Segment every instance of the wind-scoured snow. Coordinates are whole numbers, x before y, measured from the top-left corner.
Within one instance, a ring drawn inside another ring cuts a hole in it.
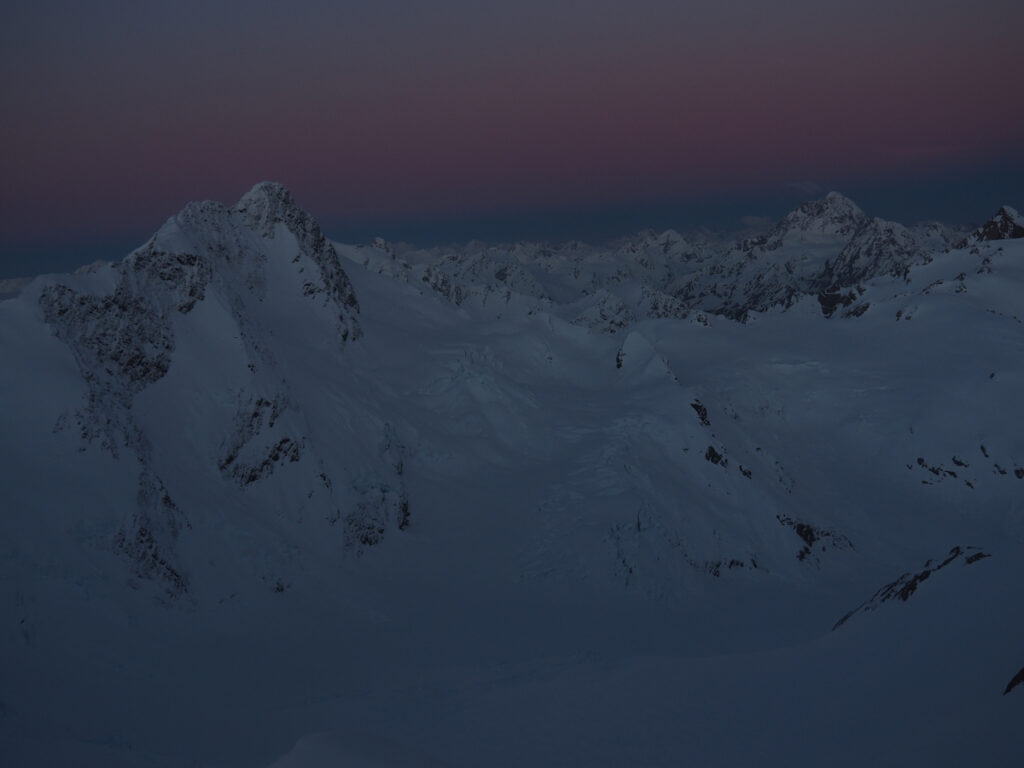
[[[1024,549],[1024,312],[1024,240],[1002,225],[1007,208],[966,240],[936,225],[912,229],[872,218],[838,193],[800,207],[764,234],[731,242],[645,232],[609,246],[520,244],[423,251],[378,241],[362,247],[332,244],[284,188],[264,182],[234,205],[192,203],[128,258],[68,276],[43,276],[0,305],[3,507],[0,524],[0,754],[9,765],[199,766],[446,765],[1014,765],[1024,697],[1012,681],[1023,663],[1020,564]]]

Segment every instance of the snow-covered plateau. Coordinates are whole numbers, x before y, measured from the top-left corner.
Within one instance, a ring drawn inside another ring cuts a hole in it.
[[[282,186],[262,182],[233,206],[193,202],[124,260],[3,286],[0,314],[0,761],[4,766],[708,766],[1019,765],[1024,701],[1024,218],[1008,206],[974,233],[872,219],[839,193],[802,205],[762,234],[734,240],[646,232],[608,245],[480,244],[426,250],[379,241],[359,247],[332,243]]]

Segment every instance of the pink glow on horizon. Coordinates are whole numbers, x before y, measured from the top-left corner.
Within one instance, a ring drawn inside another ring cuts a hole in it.
[[[0,122],[2,224],[9,236],[34,237],[55,225],[116,228],[128,220],[167,216],[189,199],[211,197],[230,202],[255,181],[275,178],[341,216],[374,217],[581,203],[607,203],[818,178],[919,171],[946,164],[982,162],[1016,150],[1024,140],[1024,100],[1010,95],[1007,73],[1020,67],[1020,55],[1002,39],[964,33],[956,46],[937,47],[953,33],[943,28],[912,36],[855,26],[821,36],[803,29],[772,39],[753,27],[733,30],[721,19],[710,26],[718,37],[653,28],[642,49],[632,34],[617,41],[610,28],[582,33],[579,46],[558,45],[557,35],[532,38],[528,24],[510,34],[511,40],[533,40],[533,48],[490,54],[481,43],[468,52],[410,42],[409,31],[385,48],[336,52],[316,35],[305,50],[294,43],[268,63],[207,53],[194,59],[174,52],[179,69],[168,71],[143,58],[135,69],[114,56],[99,55],[96,71],[73,76],[59,61],[41,64],[34,83],[19,82],[14,97],[23,119]]]

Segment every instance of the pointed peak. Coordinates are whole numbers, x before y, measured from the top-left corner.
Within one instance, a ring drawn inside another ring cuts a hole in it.
[[[238,202],[237,208],[242,209],[254,204],[273,202],[294,206],[294,200],[289,190],[282,184],[270,181],[263,181],[254,185]]]
[[[1024,217],[1017,210],[1012,207],[1004,204],[993,218],[1012,222],[1018,224],[1024,224]]]
[[[263,181],[253,186],[236,204],[235,210],[249,215],[256,222],[263,222],[285,218],[282,214],[298,210],[297,206],[291,193],[284,185],[275,182]]]
[[[865,216],[864,212],[854,201],[837,191],[831,191],[821,200],[804,204],[807,205],[814,205],[835,212],[843,213],[858,218]]]
[[[785,231],[796,230],[826,232],[839,235],[850,235],[861,225],[867,221],[867,216],[853,201],[840,193],[834,191],[828,193],[824,198],[803,203],[785,217],[778,226]]]
[[[216,221],[229,216],[229,209],[223,204],[217,201],[208,200],[192,201],[186,204],[178,214],[170,219],[165,226],[171,226],[176,225],[186,230],[203,229],[209,226],[210,222]]]
[[[826,194],[824,200],[834,203],[839,203],[849,205],[855,205],[851,199],[839,192],[833,190]]]
[[[265,181],[257,184],[239,200],[234,210],[241,215],[250,227],[264,236],[272,236],[276,223],[283,223],[294,232],[315,232],[315,237],[322,237],[319,227],[311,216],[297,205],[290,191],[279,183]]]
[[[1010,206],[1004,204],[996,214],[974,233],[970,239],[974,241],[987,241],[1024,238],[1024,216]]]

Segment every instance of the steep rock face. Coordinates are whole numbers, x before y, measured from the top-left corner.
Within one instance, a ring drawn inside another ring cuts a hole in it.
[[[806,202],[787,215],[767,237],[768,243],[780,243],[789,233],[796,232],[812,233],[847,238],[851,238],[868,220],[863,211],[850,199],[833,190],[820,200]]]
[[[291,405],[287,393],[278,391],[271,398],[249,395],[240,402],[234,418],[233,428],[222,444],[217,467],[225,476],[234,479],[242,488],[274,473],[275,466],[289,462],[298,462],[303,454],[301,441],[289,436],[279,429],[275,429],[282,416]]]
[[[1024,238],[1024,217],[1012,207],[1003,205],[997,213],[967,240],[973,242]]]
[[[174,334],[167,317],[158,304],[145,295],[134,295],[123,283],[109,296],[84,295],[65,285],[57,284],[43,290],[39,299],[45,320],[52,328],[54,333],[71,348],[82,375],[89,387],[88,403],[78,416],[81,435],[85,440],[101,439],[104,448],[116,456],[118,447],[131,445],[134,438],[127,419],[134,395],[166,374],[175,345]]]
[[[830,266],[871,222],[852,201],[833,191],[823,199],[803,204],[786,216],[766,234],[739,242],[683,290],[676,293],[677,297],[707,311],[743,321],[749,318],[752,313],[790,307],[803,296],[816,293],[828,279],[826,275]]]
[[[189,579],[178,562],[177,545],[180,534],[192,526],[171,498],[164,484],[147,466],[140,474],[136,508],[129,515],[125,522],[117,532],[114,539],[115,549],[128,560],[136,577],[151,580],[161,585],[166,596],[176,598],[186,593],[189,587]]]
[[[174,333],[161,297],[134,293],[130,281],[122,280],[111,296],[84,295],[60,283],[42,290],[39,300],[44,318],[55,334],[70,347],[88,389],[87,402],[73,414],[82,451],[94,441],[117,459],[125,449],[134,454],[140,465],[136,508],[129,511],[114,538],[115,549],[128,558],[138,576],[152,578],[161,583],[169,596],[176,597],[187,591],[187,578],[175,563],[178,534],[190,524],[166,491],[162,481],[152,468],[150,442],[137,425],[131,412],[134,396],[168,373],[175,345]],[[65,421],[58,423],[58,430],[68,427]]]
[[[109,430],[121,422],[116,418],[100,425],[101,417],[131,408],[131,397],[166,374],[175,347],[173,315],[186,314],[205,299],[212,283],[233,312],[240,326],[247,326],[246,299],[264,300],[267,288],[267,254],[253,234],[261,238],[273,237],[273,225],[282,222],[295,237],[300,249],[293,262],[306,256],[318,265],[320,274],[305,295],[327,294],[337,309],[341,342],[359,337],[358,302],[333,249],[310,216],[296,207],[289,193],[281,186],[264,183],[250,191],[234,211],[216,202],[190,203],[182,212],[168,221],[150,240],[115,267],[119,278],[111,295],[99,296],[79,292],[72,284],[57,284],[43,289],[39,303],[55,334],[70,346],[91,392],[87,411],[95,417],[81,427],[90,437],[97,426],[105,433],[105,447],[114,451],[117,442]]]
[[[262,238],[274,238],[276,225],[281,224],[298,240],[301,255],[305,255],[313,261],[319,273],[319,278],[304,281],[303,292],[306,296],[323,296],[325,301],[333,303],[338,311],[338,331],[342,342],[361,336],[361,330],[355,318],[359,308],[350,280],[341,267],[335,249],[323,234],[317,222],[306,212],[296,205],[289,191],[280,184],[263,181],[242,197],[235,209],[250,228]]]
[[[191,492],[189,481],[168,464],[169,441],[220,431],[219,447],[199,448],[214,454],[208,480],[220,476],[244,495],[256,487],[263,496],[276,483],[303,483],[304,509],[318,509],[324,523],[373,517],[374,537],[339,535],[339,547],[350,544],[359,549],[379,541],[386,531],[408,525],[408,500],[402,476],[390,454],[403,448],[392,430],[387,451],[370,451],[356,469],[359,489],[352,489],[338,450],[310,436],[306,404],[292,393],[290,367],[284,363],[295,334],[331,339],[331,323],[336,343],[319,354],[335,355],[361,336],[357,297],[333,247],[309,214],[297,207],[289,192],[279,185],[262,182],[231,208],[215,202],[190,203],[140,248],[109,269],[113,284],[108,293],[94,293],[85,279],[72,276],[49,281],[37,292],[41,318],[70,351],[87,391],[85,402],[63,413],[55,430],[72,430],[81,452],[93,446],[118,461],[134,460],[138,467],[134,507],[123,512],[121,525],[112,535],[111,548],[127,560],[136,578],[159,584],[165,596],[178,597],[189,592],[191,578],[179,539],[191,528],[195,512],[179,498]],[[203,393],[204,366],[224,368],[212,391]],[[162,393],[142,408],[137,403],[159,383]],[[236,393],[227,399],[215,387]]]
[[[851,286],[878,276],[904,277],[912,266],[928,263],[931,259],[928,253],[919,243],[912,232],[900,224],[875,219],[860,226],[849,243],[834,261],[829,264],[822,277],[822,283],[828,283],[825,287],[834,286]]]

